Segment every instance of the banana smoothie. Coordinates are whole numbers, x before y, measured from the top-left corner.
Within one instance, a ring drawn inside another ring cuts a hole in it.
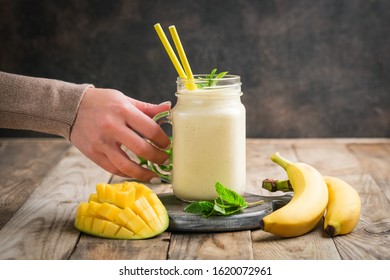
[[[219,81],[217,85],[190,90],[185,86],[185,81],[178,79],[177,103],[171,112],[171,120],[173,127],[173,163],[172,182],[174,195],[183,200],[191,201],[198,200],[211,200],[216,198],[215,184],[217,181],[240,194],[245,193],[246,177],[246,135],[245,108],[241,102],[241,84],[239,76],[228,75]]]

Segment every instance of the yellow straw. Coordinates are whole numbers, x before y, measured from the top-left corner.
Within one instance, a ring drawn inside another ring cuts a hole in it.
[[[194,79],[192,71],[188,61],[183,47],[176,29],[174,25],[173,25],[169,27],[170,32],[174,42],[175,46],[180,58],[181,62],[183,66],[188,79],[192,80]],[[190,89],[196,89],[195,83],[191,82],[186,86]]]
[[[154,25],[154,27],[159,37],[175,68],[178,73],[180,78],[182,78],[186,79],[187,77],[179,61],[170,44],[166,36],[159,23],[158,23]]]
[[[185,53],[178,34],[176,29],[174,25],[173,25],[169,27],[169,28],[172,37],[176,48],[178,52],[180,59],[185,71],[188,78],[189,79],[193,79],[193,75],[189,64]]]

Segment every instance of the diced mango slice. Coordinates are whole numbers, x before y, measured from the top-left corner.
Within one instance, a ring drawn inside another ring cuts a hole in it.
[[[105,192],[106,188],[106,184],[102,183],[98,184],[96,186],[98,200],[104,201],[106,200],[106,196]]]
[[[151,220],[148,222],[149,226],[152,230],[159,230],[157,229],[161,228],[162,225],[159,218],[157,216],[155,219]]]
[[[141,217],[137,216],[135,216],[125,227],[131,230],[136,233],[137,235],[140,231],[145,230],[151,234],[152,234],[152,232],[148,225]]]
[[[114,221],[115,217],[118,215],[121,210],[120,208],[114,205],[107,203],[102,203],[96,213],[98,215],[110,221]]]
[[[85,216],[86,216],[87,210],[89,206],[89,203],[85,202],[81,202],[78,207],[76,211],[76,217]]]
[[[120,229],[115,236],[118,239],[137,239],[139,238],[134,238],[134,233],[133,233],[124,227],[121,227]]]
[[[107,222],[107,224],[104,230],[103,235],[106,236],[113,236],[117,235],[117,234],[121,228],[120,226],[116,224],[111,222]]]
[[[98,198],[97,193],[92,193],[94,194],[90,194],[90,196],[88,202],[94,201],[95,202],[99,202]]]
[[[107,224],[107,222],[108,221],[97,218],[94,218],[93,221],[92,225],[91,232],[95,232],[97,235],[101,235],[104,231],[105,228]]]
[[[89,216],[93,216],[91,217],[97,216],[97,212],[99,209],[101,205],[101,204],[97,202],[89,202],[88,205],[87,214],[88,212]]]
[[[115,219],[115,222],[120,225],[125,226],[133,220],[133,219],[138,216],[129,208],[125,208],[119,213]]]
[[[92,228],[94,217],[88,216],[84,216],[83,223],[80,225],[87,231],[91,231],[92,229]]]
[[[131,189],[132,190],[119,191],[116,193],[115,200],[117,206],[122,208],[131,207],[131,206],[134,202],[135,198],[135,188]]]
[[[145,185],[137,182],[124,182],[117,184],[96,184],[96,194],[91,194],[88,202],[81,202],[76,210],[75,227],[82,232],[104,238],[125,239],[139,239],[150,238],[159,234],[167,229],[169,222],[169,218],[165,207],[155,193]]]
[[[145,185],[143,184],[137,183],[136,185],[135,183],[136,192],[136,196],[135,198],[136,200],[142,196],[144,196],[148,197],[152,192],[152,190]]]
[[[138,232],[136,236],[137,239],[145,239],[149,237],[153,232],[149,227],[145,227],[143,228],[139,231]]]

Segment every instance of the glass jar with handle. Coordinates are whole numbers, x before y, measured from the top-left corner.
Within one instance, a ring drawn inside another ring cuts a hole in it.
[[[172,124],[172,160],[173,170],[161,175],[163,180],[171,182],[174,194],[177,198],[188,201],[205,200],[212,200],[216,198],[215,184],[218,182],[242,195],[245,191],[246,181],[246,117],[245,108],[241,101],[242,94],[240,77],[236,75],[228,75],[218,79],[206,79],[204,75],[196,75],[194,80],[177,78],[177,102],[172,110],[158,114],[154,119],[160,124],[167,123]],[[155,167],[152,163],[148,162],[149,167]],[[196,85],[195,90],[192,83]]]

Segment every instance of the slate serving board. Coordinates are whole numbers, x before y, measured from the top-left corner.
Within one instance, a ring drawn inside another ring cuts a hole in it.
[[[160,194],[159,197],[167,209],[170,221],[168,231],[175,232],[220,232],[244,230],[258,229],[260,225],[259,222],[261,218],[281,207],[285,205],[291,200],[292,196],[291,194],[287,194],[280,196],[262,196],[250,194],[245,194],[244,197],[247,202],[252,202],[261,200],[265,200],[263,204],[258,205],[245,209],[238,213],[230,216],[213,216],[206,218],[199,215],[184,212],[184,208],[190,203],[178,199],[171,193],[167,193],[165,194]]]

